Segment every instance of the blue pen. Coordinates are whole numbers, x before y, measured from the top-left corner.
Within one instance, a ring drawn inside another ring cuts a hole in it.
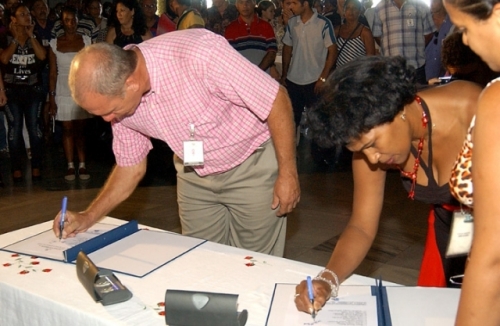
[[[308,293],[310,301],[313,306],[313,310],[311,314],[313,319],[315,319],[316,315],[316,311],[314,309],[314,297],[313,290],[312,281],[310,276],[307,276],[307,279]]]
[[[65,218],[67,207],[67,198],[65,195],[62,200],[62,206],[61,211],[59,228],[60,230],[59,240],[63,239],[62,238],[62,234],[64,227]]]

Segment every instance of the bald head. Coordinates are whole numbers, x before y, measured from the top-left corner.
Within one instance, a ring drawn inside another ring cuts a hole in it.
[[[98,43],[87,47],[78,52],[72,61],[69,74],[69,85],[72,96],[76,103],[81,104],[85,96],[89,94],[95,93],[110,97],[123,96],[126,79],[136,70],[138,58],[135,52],[131,50],[125,50],[115,45],[111,45],[107,43]]]

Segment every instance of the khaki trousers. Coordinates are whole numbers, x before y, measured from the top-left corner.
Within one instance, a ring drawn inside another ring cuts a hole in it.
[[[274,147],[271,140],[265,143],[240,165],[222,174],[200,177],[190,167],[184,167],[182,160],[174,154],[174,162],[177,172],[177,188],[179,212],[183,235],[195,237],[250,250],[277,256],[283,256],[286,233],[286,217],[277,217],[271,208],[274,186],[278,171],[277,162]]]

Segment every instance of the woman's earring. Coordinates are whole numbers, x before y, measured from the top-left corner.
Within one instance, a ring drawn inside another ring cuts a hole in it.
[[[402,116],[400,116],[403,121],[406,121],[406,115],[405,108],[403,112],[401,115]]]

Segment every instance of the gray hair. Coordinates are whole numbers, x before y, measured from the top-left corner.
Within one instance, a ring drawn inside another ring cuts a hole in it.
[[[124,92],[125,83],[128,77],[133,73],[136,68],[138,60],[136,53],[131,50],[124,50],[117,46],[102,42],[87,47],[81,50],[75,57],[72,62],[69,75],[69,84],[72,96],[78,104],[84,95],[91,93],[95,93],[110,97],[123,96]]]

